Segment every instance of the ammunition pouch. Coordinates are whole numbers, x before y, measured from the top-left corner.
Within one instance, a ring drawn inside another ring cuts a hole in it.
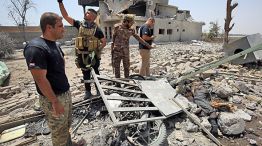
[[[99,50],[100,42],[100,40],[94,36],[97,28],[97,26],[95,25],[90,28],[84,27],[83,23],[81,23],[79,30],[78,36],[75,40],[76,54],[77,58],[76,56],[75,62],[78,68],[85,69],[89,68],[95,64],[95,56],[96,54],[98,58],[100,58],[101,52],[101,50]]]
[[[77,37],[75,41],[75,47],[81,51],[82,51],[86,48],[88,48],[89,53],[90,52],[98,50],[98,49],[100,45],[100,40],[96,39],[98,38],[92,37],[91,38],[85,37]]]

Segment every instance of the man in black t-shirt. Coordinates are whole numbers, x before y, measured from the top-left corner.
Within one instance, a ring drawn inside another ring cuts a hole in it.
[[[102,31],[94,22],[97,16],[97,12],[93,9],[88,9],[88,10],[85,14],[84,19],[85,20],[81,22],[70,17],[67,12],[62,2],[62,0],[58,0],[60,10],[62,15],[67,22],[77,28],[79,32],[77,37],[76,40],[76,55],[77,53],[76,63],[79,68],[81,68],[83,74],[83,78],[85,81],[90,80],[91,76],[91,71],[90,67],[92,67],[97,75],[98,73],[99,75],[99,69],[101,57],[101,50],[105,47],[106,43],[106,40]],[[86,90],[84,99],[88,99],[92,96],[90,82],[86,83],[85,84],[85,88]],[[97,95],[101,95],[100,94],[98,90],[96,86],[97,94]]]
[[[139,48],[141,59],[142,59],[141,66],[139,73],[140,75],[145,76],[150,76],[150,48],[147,47],[140,43],[139,44]],[[153,32],[152,28],[153,28],[155,21],[152,17],[148,19],[144,25],[140,27],[139,31],[140,37],[144,40],[149,44],[152,45],[153,39],[154,41],[155,36],[153,36]]]
[[[51,12],[47,12],[42,15],[40,20],[40,24],[43,35],[32,40],[25,46],[24,51],[24,55],[26,59],[26,62],[36,84],[37,90],[40,95],[39,97],[40,105],[46,116],[48,123],[48,125],[51,130],[52,138],[52,142],[54,146],[63,145],[72,145],[69,129],[71,125],[72,110],[72,106],[71,95],[69,89],[69,85],[67,77],[65,73],[65,69],[64,54],[59,46],[56,45],[56,40],[63,38],[64,28],[62,21],[62,18],[56,14]]]

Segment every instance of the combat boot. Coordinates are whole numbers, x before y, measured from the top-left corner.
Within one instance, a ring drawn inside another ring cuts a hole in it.
[[[91,91],[86,91],[85,93],[84,100],[89,99],[92,97]]]

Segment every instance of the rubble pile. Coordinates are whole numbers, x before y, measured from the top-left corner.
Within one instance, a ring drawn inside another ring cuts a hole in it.
[[[164,120],[167,131],[167,140],[165,145],[176,145],[183,146],[190,145],[194,146],[205,145],[216,145],[213,141],[208,138],[197,124],[195,124],[194,120],[198,121],[209,131],[225,145],[262,145],[262,74],[261,66],[244,67],[239,65],[233,65],[226,63],[213,70],[209,70],[183,82],[175,86],[176,91],[183,95],[190,101],[189,110],[195,120],[190,119],[185,113],[181,113]],[[151,61],[150,68],[152,75],[173,80],[190,71],[213,61],[221,59],[224,55],[220,50],[222,45],[218,43],[194,42],[176,42],[167,44],[159,44],[156,48],[151,50]],[[35,101],[38,95],[35,88],[34,82],[29,81],[16,85],[12,85],[5,87],[0,87],[0,123],[4,123],[28,115],[38,114],[41,111],[35,111],[36,108]],[[121,133],[121,129],[111,127],[112,123],[109,119],[103,104],[90,111],[90,116],[84,121],[82,125],[77,131],[74,140],[82,137],[87,140],[89,144],[98,145],[108,145],[112,144],[123,145],[129,145],[127,141],[129,141],[127,137],[123,138],[124,132]],[[83,77],[79,74],[76,74],[70,81],[73,103],[78,103],[83,100],[84,90],[83,83],[79,80]],[[138,74],[140,66],[140,58],[137,46],[132,46],[130,51],[131,53],[130,74]],[[110,49],[106,49],[103,55],[100,74],[113,77],[111,65]],[[66,59],[72,60],[73,56],[66,56]],[[42,140],[51,135],[40,138]]]
[[[25,82],[21,82],[17,85],[13,85],[2,87],[0,87],[0,124],[26,118],[34,115],[38,115],[41,111],[38,99],[39,95],[36,90],[35,83],[32,81],[29,81]],[[71,82],[71,86],[73,101],[73,103],[79,102],[79,101],[83,100],[84,94],[83,89],[84,91],[84,86],[79,79],[80,77],[76,76]]]

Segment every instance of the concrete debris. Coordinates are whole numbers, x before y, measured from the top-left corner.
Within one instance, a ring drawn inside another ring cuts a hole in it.
[[[176,140],[179,140],[177,141],[183,142],[184,140],[183,134],[182,131],[178,130],[176,130],[174,135],[175,135]]]
[[[203,117],[201,122],[201,126],[202,124],[207,130],[211,131],[212,126],[208,120],[208,117]]]
[[[249,139],[249,143],[253,146],[256,146],[257,144],[256,140],[252,139]]]
[[[218,124],[220,129],[223,134],[230,135],[238,135],[244,132],[245,128],[245,121],[238,115],[234,113],[229,113],[224,112],[220,113],[220,114],[218,118]]]
[[[261,69],[255,70],[246,67],[227,64],[223,64],[215,70],[205,72],[197,82],[200,82],[203,90],[198,89],[193,91],[192,85],[195,80],[190,80],[182,85],[184,90],[181,94],[190,100],[190,112],[195,114],[195,118],[199,120],[204,127],[210,131],[218,124],[217,135],[211,132],[215,136],[220,135],[226,144],[236,145],[239,140],[244,144],[262,145],[261,140],[254,133],[262,134],[260,131],[262,126],[261,117],[262,113],[261,102],[262,85],[261,78]],[[223,52],[219,52],[222,44],[197,41],[192,42],[177,42],[161,45],[156,49],[151,49],[151,59],[150,70],[152,75],[167,77],[171,79],[179,77],[184,73],[201,66],[212,61],[217,60],[223,56]],[[0,87],[0,123],[4,123],[37,114],[39,111],[33,110],[35,100],[38,96],[33,80],[28,80],[21,83],[4,87]],[[90,111],[90,117],[84,120],[84,124],[80,126],[76,138],[83,137],[89,140],[89,145],[104,145],[117,143],[121,138],[115,133],[122,132],[108,126],[112,125],[106,109],[101,101],[94,107],[89,107]],[[167,141],[169,145],[215,145],[212,141],[205,136],[198,126],[191,122],[185,114],[182,113],[175,116],[175,118],[171,117],[166,120],[169,125],[167,129],[170,134]],[[82,77],[81,72],[72,74],[74,77],[70,80],[73,102],[82,102],[84,94],[84,87],[80,80]],[[137,47],[130,48],[131,57],[130,68],[130,74],[138,73],[140,66],[140,59]],[[225,110],[213,108],[210,103],[215,99],[218,99],[223,102],[236,106],[237,110],[232,113],[225,112]],[[113,76],[112,70],[110,65],[110,53],[105,52],[104,57],[101,61],[101,66],[103,69],[100,74],[109,76]],[[115,108],[128,103],[127,101],[123,102],[116,100],[111,100],[110,105]],[[245,129],[249,129],[250,125],[254,126],[252,134],[245,135]],[[136,115],[122,115],[125,119]],[[122,145],[127,145],[127,139],[123,139]],[[233,136],[239,135],[237,141]],[[44,146],[51,143],[43,142]],[[70,59],[74,56],[65,56]],[[251,123],[246,125],[245,120]],[[76,124],[76,120],[74,120],[72,125]],[[46,139],[49,136],[42,136]],[[40,138],[41,142],[45,140]],[[137,130],[135,126],[132,128]],[[131,106],[135,104],[128,104]]]
[[[189,120],[187,120],[186,125],[187,123],[187,127],[186,128],[187,132],[197,132],[198,130],[198,126],[191,121]]]
[[[234,93],[230,85],[224,80],[223,81],[219,83],[220,84],[214,86],[214,91],[218,97],[225,99],[227,99]]]
[[[238,96],[233,96],[232,101],[233,103],[237,104],[241,104],[242,102],[242,98]]]
[[[247,121],[251,121],[252,117],[247,113],[242,110],[238,110],[235,112],[234,113],[244,120]]]
[[[247,94],[249,93],[249,88],[247,87],[245,82],[241,81],[235,81],[235,87],[241,92]]]
[[[257,103],[255,102],[250,102],[252,103],[247,103],[246,106],[247,109],[252,110],[256,110],[257,108]]]

